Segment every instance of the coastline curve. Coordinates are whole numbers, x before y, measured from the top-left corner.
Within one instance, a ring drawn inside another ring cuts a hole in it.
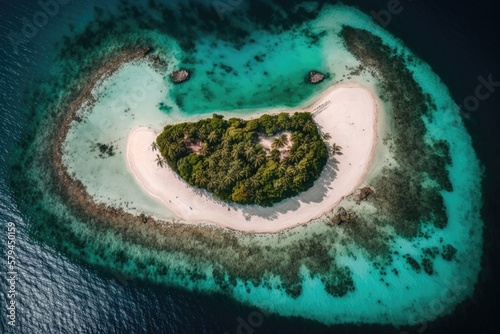
[[[335,143],[343,148],[343,155],[330,157],[321,175],[311,188],[296,196],[282,201],[270,207],[263,207],[256,205],[242,205],[222,202],[206,191],[191,187],[170,168],[162,168],[153,163],[156,155],[149,147],[157,136],[153,129],[139,126],[128,133],[126,154],[127,166],[137,182],[146,193],[160,202],[186,222],[205,222],[240,231],[261,233],[275,232],[300,225],[320,217],[331,210],[340,203],[343,198],[353,193],[362,183],[373,160],[377,139],[377,114],[381,111],[372,91],[362,85],[350,83],[334,85],[319,95],[315,103],[299,111],[311,112],[322,132],[330,133],[332,137],[327,144]],[[289,110],[290,114],[300,110]]]

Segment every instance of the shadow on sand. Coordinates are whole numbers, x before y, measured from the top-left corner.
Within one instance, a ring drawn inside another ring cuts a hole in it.
[[[258,205],[247,205],[230,203],[219,200],[214,195],[203,189],[192,187],[196,195],[227,208],[232,211],[241,211],[246,219],[250,221],[252,217],[256,216],[270,221],[277,219],[279,214],[283,214],[291,211],[295,211],[299,209],[302,203],[306,204],[313,203],[319,203],[323,201],[337,175],[339,161],[334,157],[330,156],[327,161],[319,178],[314,183],[312,187],[305,191],[293,197],[284,200],[269,207],[265,207]],[[179,176],[177,176],[179,180],[183,181],[188,187],[191,187]]]

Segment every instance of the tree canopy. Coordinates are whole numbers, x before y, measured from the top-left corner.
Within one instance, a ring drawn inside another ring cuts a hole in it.
[[[212,118],[203,119],[196,122],[188,122],[166,126],[161,134],[157,137],[156,143],[167,164],[192,186],[208,190],[221,200],[245,204],[256,204],[268,206],[306,190],[311,187],[320,174],[327,160],[328,150],[310,112],[297,112],[292,115],[285,113],[274,115],[262,115],[259,119],[244,120],[237,118],[224,119],[221,115],[213,114]],[[269,137],[278,136],[269,149],[258,143],[261,136]],[[291,133],[290,142],[285,132]]]

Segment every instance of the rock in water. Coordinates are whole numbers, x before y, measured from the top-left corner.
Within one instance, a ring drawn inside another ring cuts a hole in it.
[[[365,188],[361,188],[360,191],[358,198],[356,201],[357,204],[364,200],[370,195],[374,193],[373,189],[372,189],[369,187],[363,187]]]
[[[333,225],[338,225],[342,223],[350,223],[353,218],[351,214],[346,210],[342,207],[339,207],[336,213],[331,219],[331,223],[335,224]]]
[[[187,69],[180,69],[179,70],[172,72],[170,75],[171,80],[175,83],[180,83],[185,81],[189,79],[190,75]]]
[[[309,74],[309,79],[310,83],[316,84],[319,83],[324,80],[325,76],[325,75],[319,72],[313,71],[312,70]]]

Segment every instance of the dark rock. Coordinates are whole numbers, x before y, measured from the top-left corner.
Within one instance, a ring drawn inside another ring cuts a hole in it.
[[[419,272],[420,272],[421,268],[418,262],[412,257],[408,254],[403,255],[403,256],[406,260],[407,263],[412,267],[414,271]]]
[[[428,275],[432,275],[433,273],[433,265],[432,261],[428,258],[424,258],[422,261],[422,265],[424,269],[424,270]]]
[[[223,70],[227,73],[229,73],[233,72],[234,69],[230,66],[222,64],[220,65]]]
[[[457,249],[451,245],[449,244],[444,246],[443,245],[443,250],[442,255],[443,259],[447,261],[452,261],[454,258],[457,251]]]
[[[190,78],[190,73],[185,69],[181,69],[171,73],[170,76],[171,80],[175,83],[180,83],[186,81]]]
[[[143,213],[142,212],[139,216],[139,220],[140,219],[143,224],[144,222],[144,224],[148,222],[149,218],[150,217],[148,217]]]
[[[314,71],[310,71],[312,72],[309,72],[309,82],[313,84],[315,84],[319,83],[324,80],[325,76],[325,75],[319,72]]]
[[[360,191],[358,198],[356,201],[358,204],[362,201],[364,200],[370,195],[374,193],[373,189],[372,189],[369,187],[363,187],[365,188],[361,188]]]
[[[424,248],[422,251],[422,253],[432,259],[436,258],[436,257],[439,253],[439,249],[436,247],[427,247],[429,248]]]
[[[351,221],[352,215],[346,210],[342,207],[338,207],[337,211],[331,220],[332,223],[336,225],[338,225],[342,223],[348,223]]]

